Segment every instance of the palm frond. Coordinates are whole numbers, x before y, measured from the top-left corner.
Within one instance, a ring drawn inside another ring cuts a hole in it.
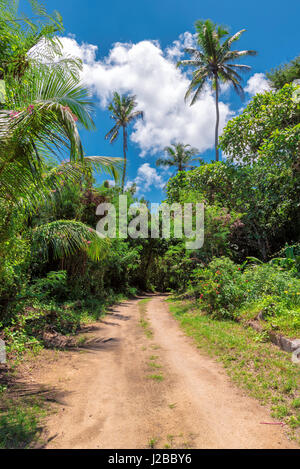
[[[193,91],[195,90],[194,96],[192,98],[190,105],[192,105],[198,100],[203,89],[206,81],[206,77],[205,75],[202,79],[192,80],[192,81],[187,91],[185,96],[185,100],[187,100]],[[196,91],[195,89],[196,87]]]
[[[178,142],[179,143],[173,143],[171,146],[165,147],[164,151],[169,157],[159,158],[156,161],[156,166],[168,166],[166,167],[176,166],[179,170],[179,168],[186,169],[190,166],[188,162],[199,160],[193,156],[199,154],[199,150],[195,148],[191,147],[191,145]]]
[[[225,56],[223,61],[226,62],[227,62],[230,60],[236,60],[246,56],[255,56],[257,55],[257,51],[253,50],[244,50],[240,51],[234,50],[236,51],[228,51]]]
[[[27,147],[28,158],[40,159],[44,156],[47,157],[50,151],[58,156],[67,149],[70,153],[70,159],[76,161],[83,160],[83,150],[77,127],[77,121],[87,128],[93,127],[93,122],[90,115],[91,102],[87,91],[79,86],[77,82],[72,78],[53,71],[47,76],[44,70],[42,72],[32,73],[30,82],[16,86],[7,103],[15,111],[0,110],[0,145],[1,161],[5,156],[6,162],[20,160],[19,156],[23,153],[23,148]]]
[[[181,60],[177,62],[177,67],[182,66],[193,66],[197,67],[198,66],[202,66],[202,62],[199,62],[199,60],[189,59],[185,59],[187,60]]]
[[[128,123],[138,118],[139,118],[143,119],[144,117],[144,112],[142,111],[134,111],[133,113],[132,111],[128,117]]]
[[[175,165],[175,161],[171,159],[165,158],[158,158],[156,161],[156,166],[171,166]]]
[[[190,59],[182,60],[178,62],[177,66],[190,66],[195,68],[192,79],[186,92],[184,100],[187,100],[194,92],[190,105],[194,104],[199,97],[206,81],[209,81],[214,90],[218,85],[219,80],[232,84],[236,92],[242,97],[243,92],[241,84],[242,79],[238,72],[248,71],[252,67],[245,65],[230,63],[245,56],[253,56],[257,54],[255,50],[232,51],[231,47],[233,43],[240,39],[245,30],[243,29],[233,35],[222,41],[223,38],[229,34],[227,28],[218,26],[210,20],[200,20],[195,23],[197,35],[197,41],[199,48],[187,48],[186,51],[191,57]]]
[[[231,36],[226,40],[224,42],[221,46],[219,51],[218,54],[218,58],[220,58],[222,57],[229,51],[232,44],[234,42],[240,39],[241,35],[247,30],[244,29],[239,31],[238,32]]]
[[[109,132],[105,135],[105,139],[110,140],[110,143],[112,143],[117,139],[119,135],[120,126],[121,125],[117,124],[115,126],[111,128]]]
[[[242,64],[235,64],[227,63],[226,61],[226,66],[231,68],[234,69],[236,68],[237,69],[242,72],[246,72],[250,70],[251,70],[251,66],[246,65]]]
[[[229,82],[234,88],[234,89],[236,92],[241,98],[242,100],[244,97],[244,92],[243,88],[239,82],[239,79],[235,77],[232,73],[232,69],[229,74],[225,69],[222,69],[222,75],[224,82]]]
[[[43,260],[48,261],[52,258],[59,259],[69,257],[80,251],[84,251],[93,261],[99,261],[104,258],[110,240],[99,237],[96,231],[80,222],[71,220],[59,220],[39,226],[33,230],[32,237],[32,248]]]
[[[92,167],[93,170],[99,173],[107,174],[113,176],[116,181],[118,181],[123,164],[124,161],[123,158],[104,156],[84,156],[84,162]]]

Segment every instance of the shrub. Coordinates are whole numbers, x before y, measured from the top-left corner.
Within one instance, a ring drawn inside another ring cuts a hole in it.
[[[47,273],[46,277],[36,279],[28,290],[29,295],[32,295],[40,300],[53,299],[62,300],[66,297],[68,293],[67,280],[67,275],[66,271],[52,271]]]
[[[259,299],[263,296],[268,295],[274,296],[277,300],[283,302],[286,306],[291,307],[294,305],[300,305],[300,281],[289,272],[280,267],[268,264],[261,264],[259,265],[247,267],[243,275],[243,281],[245,285],[247,294],[247,301],[251,301]]]
[[[192,282],[192,290],[203,305],[205,310],[217,316],[232,317],[236,308],[241,305],[245,298],[245,295],[242,283],[241,268],[229,259],[225,257],[217,258],[210,262],[207,268],[203,269],[195,269]]]
[[[231,318],[238,316],[247,310],[257,313],[262,312],[265,320],[272,322],[272,326],[292,333],[300,329],[300,280],[290,272],[284,270],[279,266],[268,264],[250,265],[244,269],[227,258],[223,257],[214,259],[206,268],[194,269],[189,291],[199,302],[203,310],[215,316]]]

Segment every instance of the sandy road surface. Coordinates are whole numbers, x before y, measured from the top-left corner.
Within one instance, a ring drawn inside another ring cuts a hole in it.
[[[113,308],[89,335],[94,337],[94,347],[87,347],[84,352],[70,352],[67,361],[59,358],[45,372],[41,370],[40,381],[47,385],[55,385],[65,391],[65,403],[57,408],[57,412],[49,417],[46,423],[47,448],[147,448],[151,445],[160,448],[288,448],[295,447],[285,436],[282,427],[271,425],[261,425],[262,421],[272,422],[268,411],[233,385],[220,364],[200,353],[188,337],[184,336],[177,323],[171,316],[163,296],[153,296],[145,307],[144,320],[148,321],[153,333],[151,337],[147,337],[146,330],[140,325],[141,309],[138,300],[127,301]]]

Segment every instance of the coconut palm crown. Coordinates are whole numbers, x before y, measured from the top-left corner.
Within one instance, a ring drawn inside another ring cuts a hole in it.
[[[191,147],[192,146],[188,144],[178,143],[174,143],[170,146],[166,146],[164,150],[167,156],[156,160],[156,166],[176,167],[178,171],[182,171],[193,168],[192,162],[200,162],[203,160],[200,158],[195,158],[195,155],[199,154],[199,149]]]
[[[120,95],[116,91],[113,96],[113,99],[108,108],[111,113],[111,117],[115,122],[115,124],[106,135],[105,138],[109,140],[111,144],[118,138],[120,129],[122,128],[123,134],[123,153],[124,159],[122,181],[122,192],[124,189],[125,179],[126,175],[127,159],[127,154],[128,144],[127,146],[128,135],[127,131],[128,125],[138,118],[143,118],[143,112],[138,110],[134,110],[137,105],[136,101],[135,96],[125,95]]]
[[[252,68],[247,65],[231,63],[245,56],[253,56],[258,53],[253,50],[231,50],[232,44],[239,40],[245,29],[241,30],[233,35],[226,38],[229,34],[227,29],[212,22],[210,19],[204,20],[198,20],[195,24],[197,35],[197,43],[198,47],[185,49],[185,52],[189,54],[191,59],[178,61],[178,65],[195,67],[192,79],[185,96],[187,100],[194,91],[190,104],[193,105],[199,97],[206,83],[210,82],[215,92],[216,115],[215,138],[215,147],[216,161],[219,160],[218,142],[219,120],[219,100],[220,82],[231,84],[239,96],[243,97],[243,89],[241,85],[242,79],[240,72],[248,71]]]

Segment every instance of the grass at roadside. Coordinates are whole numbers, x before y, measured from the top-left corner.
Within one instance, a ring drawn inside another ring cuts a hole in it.
[[[258,399],[264,404],[270,405],[273,417],[288,424],[296,438],[300,441],[300,402],[299,398],[300,380],[300,367],[292,363],[290,354],[282,351],[271,344],[264,342],[264,337],[249,328],[245,329],[239,324],[233,321],[212,319],[195,308],[193,303],[177,301],[169,298],[170,311],[179,322],[185,333],[193,338],[198,348],[203,349],[211,355],[217,357],[223,364],[231,378],[240,386],[246,389],[253,396]]]
[[[21,361],[27,358],[27,353],[35,355],[39,354],[43,348],[53,348],[53,343],[49,344],[45,338],[44,333],[46,332],[72,338],[72,336],[76,336],[82,326],[96,321],[105,315],[107,308],[115,304],[128,298],[124,295],[120,294],[114,294],[101,301],[93,298],[88,300],[75,302],[67,301],[60,303],[53,302],[48,303],[34,302],[30,305],[18,305],[18,309],[14,312],[13,321],[6,320],[7,324],[2,328],[0,326],[0,338],[4,340],[6,344],[6,351],[8,358],[9,369],[17,368]],[[62,344],[57,344],[57,348],[63,348]]]
[[[47,411],[45,400],[38,395],[25,398],[21,397],[11,399],[8,393],[4,390],[0,395],[0,401],[1,405],[0,414],[0,449],[10,449],[20,448],[25,449],[33,446],[39,439],[41,431],[41,419],[46,415]]]
[[[260,326],[266,331],[272,331],[278,334],[282,334],[293,339],[299,337],[300,331],[300,306],[290,309],[286,307],[280,307],[278,303],[276,313],[274,310],[276,304],[272,302],[272,296],[271,299],[262,299],[258,301],[251,302],[244,305],[237,311],[237,317],[244,321],[256,319],[259,313],[262,313],[264,320],[260,322]]]

